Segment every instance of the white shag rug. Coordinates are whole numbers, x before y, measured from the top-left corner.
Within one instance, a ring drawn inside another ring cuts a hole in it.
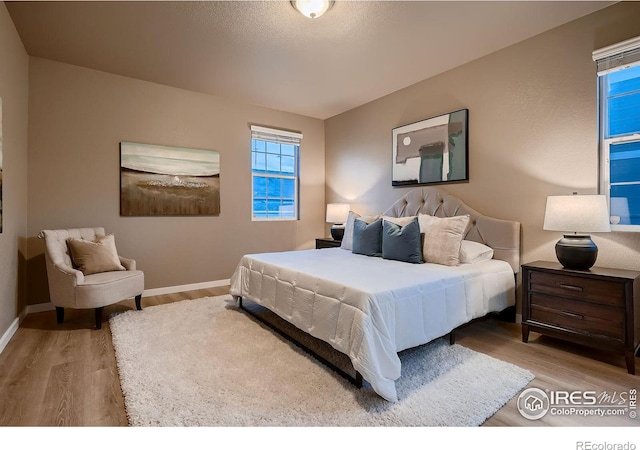
[[[420,347],[401,352],[402,376],[396,383],[399,399],[397,403],[387,402],[372,391],[368,384],[359,389],[295,346],[239,309],[230,295],[185,301],[124,312],[109,319],[127,415],[131,426],[462,426],[479,426],[523,389],[534,377],[529,371],[458,345],[450,345],[442,339]]]

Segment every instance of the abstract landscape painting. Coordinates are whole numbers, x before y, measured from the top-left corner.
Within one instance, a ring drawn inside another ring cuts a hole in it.
[[[393,161],[392,186],[406,186],[452,182],[468,181],[468,110],[464,109],[399,127],[393,129]]]
[[[121,188],[120,209],[121,216],[163,216],[220,215],[220,157],[218,151],[174,147],[124,142],[120,142],[120,180]]]

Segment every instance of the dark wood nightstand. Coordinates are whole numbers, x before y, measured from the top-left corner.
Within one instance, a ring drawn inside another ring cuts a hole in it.
[[[335,240],[331,238],[317,238],[316,241],[316,249],[330,248],[339,247],[341,246],[341,241]]]
[[[584,271],[564,269],[559,263],[539,261],[522,265],[522,341],[527,343],[530,330],[558,338],[601,349],[624,354],[628,372],[635,375],[635,353],[639,346],[640,336],[640,272],[596,267]]]

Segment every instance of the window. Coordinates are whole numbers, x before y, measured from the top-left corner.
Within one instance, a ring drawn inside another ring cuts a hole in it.
[[[598,66],[600,161],[600,191],[607,196],[613,230],[626,231],[640,231],[640,37],[593,52],[593,57]]]
[[[252,177],[252,220],[294,220],[298,218],[299,153],[302,134],[256,126],[252,126],[251,155]]]

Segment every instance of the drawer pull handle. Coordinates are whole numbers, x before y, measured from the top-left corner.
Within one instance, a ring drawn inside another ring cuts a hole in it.
[[[584,315],[570,312],[568,311],[563,311],[562,313],[567,316],[579,319],[584,319]]]
[[[563,289],[579,292],[583,292],[583,288],[582,287],[564,284],[560,284],[560,287]]]

